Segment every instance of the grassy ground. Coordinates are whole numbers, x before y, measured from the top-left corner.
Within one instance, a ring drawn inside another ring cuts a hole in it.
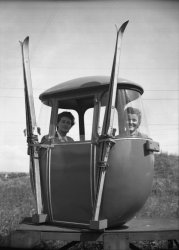
[[[139,217],[149,217],[172,218],[179,218],[179,157],[171,155],[161,154],[160,155],[156,155],[155,159],[154,174],[153,185],[151,194],[148,199],[144,206],[137,215]]]
[[[32,194],[31,190],[30,185],[29,175],[20,176],[17,174],[12,177],[10,176],[5,179],[2,174],[0,180],[0,191],[1,189],[0,196],[0,234],[1,236],[5,236],[9,234],[18,224],[21,219],[21,217],[31,216],[34,211],[35,207],[35,203]]]
[[[139,217],[175,218],[179,218],[179,157],[163,154],[156,155],[155,168],[155,173],[151,195],[144,206],[136,216]],[[28,174],[21,174],[23,173],[16,174],[12,173],[7,175],[1,172],[0,177],[0,240],[0,246],[6,244],[8,240],[8,236],[17,226],[23,217],[30,217],[35,211],[35,204],[30,185],[30,179]],[[166,241],[155,242],[153,241],[137,242],[137,244],[143,249],[166,249],[167,247]],[[71,248],[72,250],[87,249],[89,250],[94,249],[104,249],[101,243],[95,244],[81,243],[76,246]],[[40,249],[56,249],[64,243],[59,241],[53,242],[49,241],[37,247]]]

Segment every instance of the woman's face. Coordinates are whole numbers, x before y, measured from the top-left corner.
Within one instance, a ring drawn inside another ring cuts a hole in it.
[[[129,130],[131,134],[133,134],[139,126],[139,118],[137,114],[128,114],[128,120],[127,121]]]
[[[68,133],[71,127],[72,127],[72,123],[70,118],[64,116],[64,117],[61,118],[57,125],[58,129],[58,131],[64,133],[64,134]]]

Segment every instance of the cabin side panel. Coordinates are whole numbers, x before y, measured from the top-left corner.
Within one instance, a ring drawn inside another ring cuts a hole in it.
[[[88,223],[91,217],[92,211],[91,195],[90,178],[90,157],[91,143],[71,143],[66,144],[56,145],[52,150],[51,154],[50,177],[49,175],[50,183],[50,194],[52,213],[52,220],[55,222],[65,221],[71,223]]]
[[[142,139],[134,138],[132,139],[124,139],[116,140],[116,144],[112,149],[110,153],[109,160],[109,169],[108,167],[105,183],[102,203],[101,210],[101,219],[108,218],[108,226],[118,226],[124,223],[130,219],[139,211],[146,201],[151,191],[153,178],[154,166],[154,157],[153,153],[147,152],[145,149],[146,140]]]

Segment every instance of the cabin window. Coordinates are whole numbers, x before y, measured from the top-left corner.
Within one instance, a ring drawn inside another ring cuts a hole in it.
[[[127,136],[137,137],[148,138],[150,137],[150,135],[147,123],[147,118],[144,111],[144,108],[141,96],[140,97],[140,93],[139,96],[137,99],[133,100],[126,104],[125,109],[125,116],[124,114],[125,120],[125,132]],[[135,130],[133,127],[132,134],[130,130],[130,125],[132,118],[134,118],[133,122],[135,125],[136,121],[137,123],[136,118],[138,119],[138,124]],[[133,113],[137,114],[138,115],[133,115]]]
[[[107,106],[102,106],[100,110],[99,122],[98,127],[98,134],[100,135],[102,134],[102,130],[104,118],[106,107]],[[119,134],[119,130],[118,119],[118,114],[117,109],[115,109],[114,114],[113,129],[113,135]]]
[[[41,140],[44,135],[48,135],[49,131],[49,127],[51,114],[51,109],[53,109],[49,106],[42,104],[40,110],[37,122],[37,125],[40,129],[41,133],[39,136],[40,141],[39,139],[40,142]]]
[[[118,89],[117,92],[115,108],[113,126],[114,129],[113,134],[116,137],[148,137],[149,135],[146,119],[142,102],[140,93],[134,90],[122,89]],[[101,135],[104,118],[108,97],[108,93],[106,91],[102,96],[101,100],[101,104],[99,120],[98,129],[98,134]]]
[[[93,118],[94,108],[92,108],[88,109],[85,113],[84,118],[85,134],[85,140],[91,140],[92,134],[92,128]]]

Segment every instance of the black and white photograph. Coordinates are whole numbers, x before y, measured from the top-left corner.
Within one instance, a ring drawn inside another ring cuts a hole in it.
[[[179,249],[179,33],[179,1],[175,0],[24,0],[0,0],[0,131],[1,135],[0,146],[0,249],[47,249],[94,250]]]

